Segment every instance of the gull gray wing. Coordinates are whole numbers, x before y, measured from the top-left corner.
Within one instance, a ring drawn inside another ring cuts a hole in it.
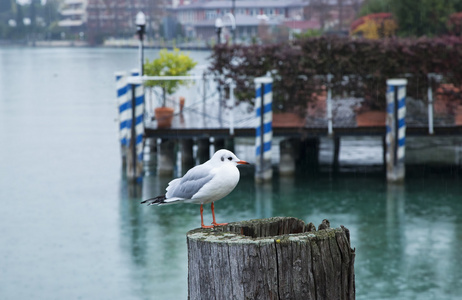
[[[172,181],[167,189],[167,198],[175,198],[190,199],[207,183],[214,177],[214,174],[209,173],[210,169],[202,165],[200,165],[190,170],[181,178],[176,179]]]

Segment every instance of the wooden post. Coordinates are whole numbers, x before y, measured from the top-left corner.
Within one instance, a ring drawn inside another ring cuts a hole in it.
[[[334,139],[334,144],[333,163],[333,169],[335,173],[338,173],[340,168],[339,160],[340,148],[340,138],[339,136],[335,136]]]
[[[145,169],[149,169],[154,168],[156,164],[157,146],[157,139],[153,138],[146,138],[143,153],[143,160]]]
[[[327,106],[327,111],[328,131],[328,135],[331,136],[333,135],[333,126],[332,99],[332,86],[331,81],[333,77],[333,75],[332,74],[328,74],[327,77],[328,84],[327,91],[327,100],[326,98]]]
[[[225,139],[225,149],[227,149],[232,152],[236,152],[235,151],[234,137],[230,137]]]
[[[187,233],[188,255],[188,299],[341,299],[355,299],[355,286],[354,267],[355,251],[351,249],[349,231],[346,227],[331,229],[328,220],[324,220],[317,230],[312,223],[306,224],[299,219],[278,217],[233,223],[212,229],[195,229]]]
[[[199,138],[197,142],[198,149],[197,152],[197,156],[200,164],[205,162],[210,159],[210,142],[209,138]]]
[[[294,152],[291,141],[290,139],[286,139],[281,141],[279,145],[280,147],[279,175],[284,176],[290,176],[294,175],[296,167],[295,161],[295,157]]]
[[[405,146],[406,126],[405,122],[406,108],[406,91],[407,79],[389,79],[387,82],[387,121],[386,125],[387,131],[387,178],[388,182],[400,182],[404,181],[405,175],[405,166],[404,162],[405,154]]]
[[[181,142],[181,160],[183,173],[188,170],[192,167],[194,166],[193,145],[194,144],[193,139],[182,139]]]
[[[308,138],[301,141],[300,154],[300,164],[308,168],[310,173],[317,173],[319,169],[319,158],[320,144],[320,140],[318,136],[314,138]]]
[[[138,73],[132,72],[133,76],[128,79],[128,83],[131,89],[130,114],[129,125],[130,127],[127,154],[127,178],[133,181],[140,182],[142,181],[143,171],[143,157],[144,123],[143,117],[144,107],[144,90],[142,85],[142,81],[138,75]]]
[[[387,135],[383,136],[382,137],[382,157],[383,173],[386,174],[387,170]]]
[[[174,147],[175,145],[173,140],[163,139],[159,146],[158,156],[157,171],[158,175],[165,176],[169,176],[173,175],[176,159],[175,161],[175,156]]]
[[[256,152],[255,175],[255,180],[258,182],[272,181],[272,159],[271,150],[273,134],[272,127],[272,87],[273,79],[269,77],[259,77],[254,79],[256,90],[255,106],[256,116],[258,120],[258,124],[256,128],[255,147]]]
[[[428,83],[427,94],[428,102],[427,106],[428,116],[428,120],[429,134],[432,135],[434,134],[433,115],[433,93],[432,88],[434,80],[435,74],[433,73],[429,73],[428,75],[427,73]]]
[[[220,138],[215,138],[214,141],[214,151],[221,150],[219,149],[224,149],[225,147],[225,140]]]
[[[130,98],[128,93],[127,76],[126,72],[119,72],[115,73],[116,81],[118,105],[119,137],[121,147],[121,151],[122,165],[124,170],[126,168],[127,160],[127,153],[129,130],[128,123],[131,117],[131,114],[129,110],[130,106]]]

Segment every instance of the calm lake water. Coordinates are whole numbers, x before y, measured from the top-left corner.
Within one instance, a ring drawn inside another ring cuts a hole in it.
[[[137,66],[137,49],[61,49],[0,48],[0,278],[0,299],[187,299],[187,265],[186,232],[200,225],[199,206],[193,205],[146,207],[139,204],[142,199],[160,194],[171,179],[152,175],[146,177],[139,196],[134,197],[121,172],[116,115],[114,71],[131,69]],[[461,299],[462,289],[462,188],[460,177],[451,172],[430,172],[424,167],[412,177],[408,177],[404,186],[387,186],[381,173],[370,173],[362,167],[334,176],[330,171],[319,174],[304,172],[290,178],[275,178],[271,184],[260,186],[253,182],[253,169],[242,167],[242,180],[232,194],[216,204],[217,221],[224,222],[275,216],[293,216],[318,225],[325,217],[336,227],[344,225],[351,230],[352,247],[356,248],[356,299]],[[353,148],[341,154],[341,161],[352,163],[376,151],[379,155],[375,162],[380,164],[380,154],[366,143],[366,147]],[[191,52],[195,58],[203,62],[209,54],[205,52]],[[205,211],[206,223],[212,221],[208,205]],[[157,51],[147,49],[146,56],[152,58]],[[241,159],[250,159],[243,150]]]

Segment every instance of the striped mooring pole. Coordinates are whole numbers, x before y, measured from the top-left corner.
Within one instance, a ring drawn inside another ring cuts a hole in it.
[[[115,72],[116,82],[117,96],[118,116],[119,134],[119,138],[121,149],[121,153],[122,163],[125,169],[126,165],[126,161],[128,142],[128,135],[130,129],[128,125],[128,121],[131,117],[130,110],[130,99],[128,95],[127,76],[127,72]]]
[[[387,171],[387,182],[400,182],[404,181],[405,175],[405,166],[404,162],[405,156],[405,147],[406,125],[405,121],[406,109],[406,91],[407,79],[389,79],[387,82],[387,112],[386,135],[386,139],[387,149],[386,153]]]
[[[264,182],[272,179],[272,172],[271,151],[272,139],[273,135],[272,130],[272,87],[273,79],[269,77],[259,77],[254,79],[256,90],[255,109],[258,122],[256,129],[256,140],[255,144],[256,154],[256,161],[255,178],[257,182]]]
[[[128,78],[129,90],[131,93],[129,97],[130,99],[129,104],[130,117],[128,124],[129,131],[127,145],[128,143],[127,160],[127,178],[134,181],[139,182],[142,180],[143,170],[143,150],[144,128],[144,88],[142,80],[138,75],[138,71],[131,71],[132,76]]]

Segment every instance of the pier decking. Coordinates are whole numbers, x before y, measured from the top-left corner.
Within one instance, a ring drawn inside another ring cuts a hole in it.
[[[211,137],[222,138],[230,137],[230,127],[233,127],[235,137],[255,137],[255,131],[258,121],[249,107],[244,105],[235,109],[234,124],[231,126],[230,117],[231,111],[224,108],[220,113],[217,104],[209,103],[204,107],[186,108],[183,113],[177,112],[174,117],[171,128],[157,128],[157,121],[145,121],[145,136],[149,138],[174,138],[178,139]],[[273,136],[292,138],[321,137],[329,135],[325,110],[322,108],[304,118],[296,114],[282,113],[283,114],[273,113]],[[385,122],[382,126],[357,126],[353,107],[360,101],[356,99],[333,100],[333,136],[385,136],[386,132]],[[424,111],[410,108],[406,118],[406,136],[426,136],[430,135],[427,117]],[[431,136],[462,135],[462,126],[455,125],[454,118],[450,116],[434,118],[434,132]]]
[[[229,127],[215,127],[217,128],[203,127],[187,128],[179,126],[179,127],[172,126],[171,128],[158,128],[154,125],[145,127],[145,136],[149,138],[174,138],[178,139],[189,138],[199,138],[210,137],[223,138],[230,137],[229,131]],[[280,137],[319,137],[328,136],[327,127],[290,127],[273,125],[273,135]],[[386,131],[385,126],[363,127],[334,127],[334,136],[385,136]],[[462,126],[435,126],[433,136],[456,135],[462,135]],[[407,126],[406,131],[406,135],[411,136],[429,136],[428,128],[420,126]],[[244,128],[234,128],[234,137],[255,137],[255,128],[248,127]]]

